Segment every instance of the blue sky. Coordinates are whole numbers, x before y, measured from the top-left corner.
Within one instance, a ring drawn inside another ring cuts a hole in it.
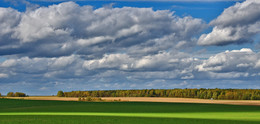
[[[139,89],[200,88],[260,88],[260,50],[260,3],[256,0],[187,0],[181,1],[177,0],[153,1],[132,1],[122,0],[112,1],[76,0],[72,1],[62,0],[51,0],[47,1],[37,0],[23,0],[19,1],[9,0],[0,1],[0,93],[5,94],[10,91],[17,92],[24,92],[30,95],[46,95],[55,94],[59,90],[69,91],[76,90],[98,90],[121,89]]]
[[[221,1],[211,2],[195,1],[196,2],[190,1],[186,2],[178,1],[148,1],[135,1],[137,0],[129,1],[112,1],[114,0],[100,1],[77,0],[73,1],[75,2],[81,6],[87,5],[91,5],[95,8],[99,8],[113,3],[113,7],[117,7],[121,8],[126,6],[129,7],[151,8],[155,10],[167,10],[174,11],[176,15],[181,16],[187,16],[189,15],[196,18],[204,18],[202,19],[208,22],[215,18],[220,14],[221,14],[224,9],[229,7],[229,6],[233,5],[237,2],[236,0],[232,1]],[[1,5],[1,7],[11,7],[16,9],[20,11],[25,11],[26,9],[26,4],[21,2],[15,3],[10,1],[13,1],[11,0],[3,0],[5,1],[0,1]],[[26,0],[32,4],[36,4],[40,6],[49,6],[54,4],[58,4],[63,2],[67,0],[54,2],[31,0]]]

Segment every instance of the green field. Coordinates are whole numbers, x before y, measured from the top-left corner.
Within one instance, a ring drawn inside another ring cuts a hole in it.
[[[250,106],[228,105],[206,104],[175,103],[159,103],[137,102],[83,102],[61,101],[44,101],[22,100],[4,99],[0,99],[0,124],[11,124],[15,123],[20,124],[36,123],[38,124],[55,123],[70,124],[77,123],[87,124],[85,123],[94,124],[142,124],[160,124],[164,123],[167,124],[171,123],[178,124],[195,124],[193,123],[206,124],[256,124],[260,123],[260,106]]]

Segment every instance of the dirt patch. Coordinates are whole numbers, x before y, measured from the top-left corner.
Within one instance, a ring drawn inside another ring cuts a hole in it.
[[[121,101],[140,102],[163,102],[182,103],[203,103],[220,104],[224,104],[241,105],[255,105],[260,106],[260,100],[216,100],[204,99],[186,98],[170,98],[152,97],[101,97],[102,100],[107,101]],[[65,97],[47,96],[32,96],[30,97],[5,97],[7,98],[14,99],[18,99],[37,100],[50,100],[67,101],[77,101],[80,99],[73,97]]]
[[[241,105],[256,105],[260,106],[260,101],[254,100],[214,100],[204,99],[186,98],[170,98],[152,97],[102,97],[102,99],[107,100],[115,100],[128,101],[149,102],[165,102],[182,103],[203,103],[220,104],[224,104]]]

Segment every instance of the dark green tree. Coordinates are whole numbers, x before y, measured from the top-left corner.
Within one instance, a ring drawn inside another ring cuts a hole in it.
[[[58,91],[57,96],[60,97],[64,97],[65,95],[63,91]]]
[[[14,93],[12,92],[8,92],[7,97],[14,97]]]
[[[13,95],[16,97],[25,97],[27,95],[25,93],[17,92]]]

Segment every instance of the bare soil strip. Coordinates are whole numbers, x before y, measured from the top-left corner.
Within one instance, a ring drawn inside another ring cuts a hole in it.
[[[170,98],[152,97],[102,97],[103,100],[118,100],[120,99],[122,101],[145,102],[165,102],[182,103],[204,103],[221,104],[225,104],[242,105],[256,105],[260,106],[260,100],[215,100],[205,99],[187,98]]]
[[[107,101],[120,101],[139,102],[162,102],[181,103],[200,103],[219,104],[224,104],[241,105],[255,105],[260,106],[260,100],[215,100],[205,99],[187,98],[171,98],[153,97],[101,97],[102,100]],[[5,98],[15,99],[19,99],[38,100],[51,100],[68,101],[78,101],[78,98],[72,97],[64,97],[46,96],[32,96],[30,97],[7,97]]]

